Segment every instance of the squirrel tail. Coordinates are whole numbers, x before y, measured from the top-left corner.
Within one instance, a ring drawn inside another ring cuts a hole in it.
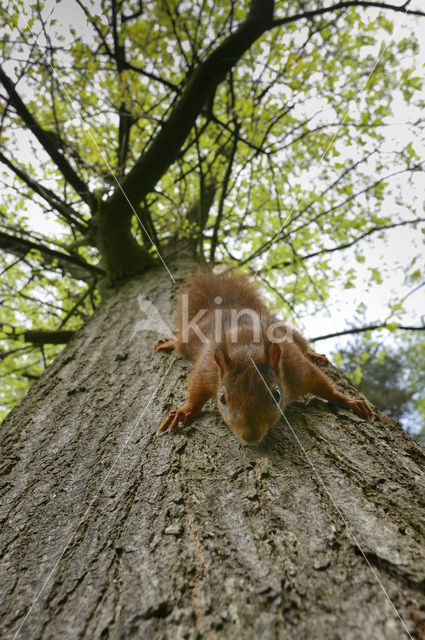
[[[208,267],[197,272],[188,278],[181,288],[179,299],[179,320],[182,315],[183,296],[187,295],[184,302],[187,311],[185,315],[189,322],[202,310],[209,310],[229,308],[239,309],[244,308],[254,309],[261,313],[266,310],[257,284],[249,281],[248,276],[236,274],[230,269],[220,273],[215,273]]]

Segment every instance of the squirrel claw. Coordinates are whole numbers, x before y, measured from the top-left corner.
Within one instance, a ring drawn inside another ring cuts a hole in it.
[[[309,357],[313,362],[322,364],[325,366],[329,366],[330,362],[328,358],[323,354],[319,354],[312,351],[309,351],[308,355]]]
[[[368,421],[373,422],[375,416],[373,411],[369,404],[364,400],[353,400],[351,408],[354,413]]]
[[[173,350],[175,347],[174,340],[165,338],[161,338],[157,340],[154,343],[153,347],[156,352],[167,351]]]
[[[188,422],[191,417],[191,413],[187,412],[184,409],[174,410],[175,411],[170,412],[169,416],[165,419],[157,430],[157,434],[159,434],[168,431],[170,432],[177,428],[180,424],[184,427]]]

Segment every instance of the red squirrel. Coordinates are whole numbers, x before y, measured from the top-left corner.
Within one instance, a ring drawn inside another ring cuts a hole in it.
[[[373,411],[365,400],[352,398],[338,391],[330,379],[314,362],[329,364],[326,356],[311,351],[307,342],[300,333],[288,327],[268,311],[257,286],[246,277],[232,272],[216,273],[208,268],[191,276],[184,285],[179,296],[178,311],[178,330],[173,339],[158,339],[153,348],[158,352],[175,349],[181,354],[195,363],[188,388],[185,402],[181,408],[171,412],[158,428],[158,433],[173,430],[180,425],[186,426],[200,410],[209,398],[215,395],[220,413],[232,432],[244,443],[255,444],[263,438],[269,429],[282,415],[288,403],[303,394],[310,393],[349,410],[367,420],[373,420]]]

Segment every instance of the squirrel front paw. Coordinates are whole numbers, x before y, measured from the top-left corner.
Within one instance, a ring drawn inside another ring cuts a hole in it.
[[[156,434],[159,434],[167,431],[171,431],[177,428],[181,424],[183,427],[187,425],[192,417],[193,413],[189,410],[183,408],[176,410],[172,411],[169,415],[162,423],[158,429]]]
[[[175,346],[174,340],[165,338],[161,338],[157,340],[153,344],[154,350],[157,352],[174,350]]]
[[[319,363],[324,365],[325,366],[329,366],[330,362],[328,358],[323,354],[319,354],[315,352],[311,351],[308,352],[308,358],[315,363]]]
[[[364,400],[352,399],[350,403],[350,409],[357,415],[373,423],[374,417],[374,413],[370,405]]]

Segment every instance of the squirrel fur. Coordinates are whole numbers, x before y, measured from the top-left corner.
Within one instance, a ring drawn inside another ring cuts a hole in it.
[[[185,426],[198,414],[208,399],[215,395],[220,413],[232,432],[244,443],[255,444],[263,438],[270,427],[280,419],[288,403],[303,394],[309,393],[350,410],[366,420],[373,420],[373,411],[365,400],[350,397],[338,391],[330,379],[315,363],[329,364],[326,356],[312,352],[303,336],[280,321],[268,311],[257,285],[249,281],[247,277],[230,271],[218,274],[207,268],[191,276],[183,286],[179,296],[178,311],[178,330],[174,338],[157,340],[153,346],[157,352],[176,349],[180,354],[194,361],[194,368],[190,379],[185,402],[181,408],[171,412],[158,428],[158,433],[174,430],[180,425]]]

